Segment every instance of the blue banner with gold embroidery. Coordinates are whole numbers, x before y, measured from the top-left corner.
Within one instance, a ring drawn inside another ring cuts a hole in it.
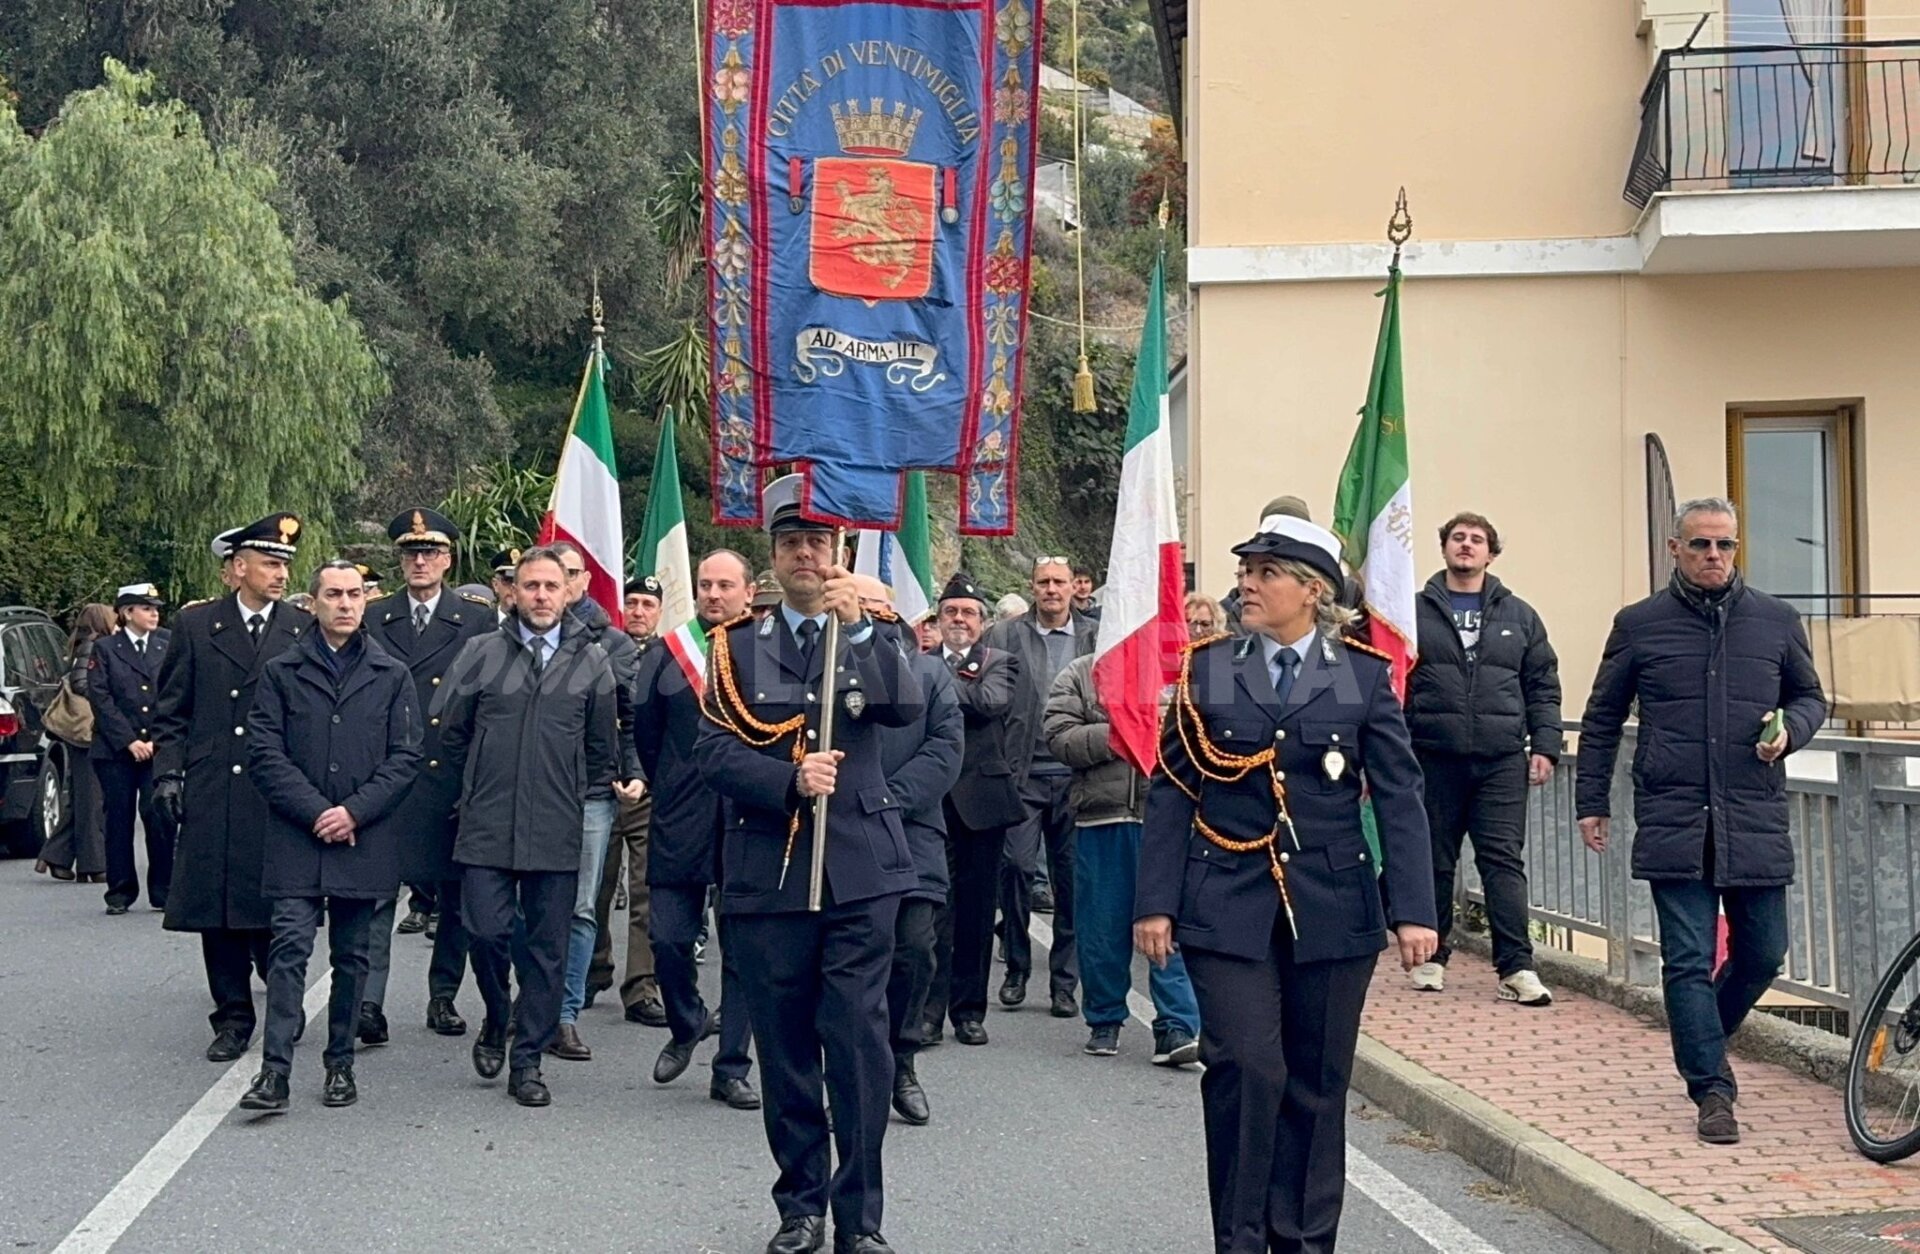
[[[1013,532],[1015,462],[1025,337],[1041,0],[707,0],[705,169],[713,387],[713,497],[716,522],[748,526],[760,522],[760,488],[766,468],[791,464],[807,476],[802,510],[817,521],[891,530],[900,524],[906,470],[942,470],[961,476],[960,530],[998,536]]]

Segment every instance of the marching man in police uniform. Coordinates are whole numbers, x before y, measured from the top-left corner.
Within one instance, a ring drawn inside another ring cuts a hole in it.
[[[387,532],[398,550],[407,594],[366,603],[366,626],[372,638],[410,670],[425,724],[419,772],[388,827],[399,836],[399,872],[403,883],[429,887],[440,914],[428,974],[427,1026],[439,1035],[460,1036],[468,1029],[454,1005],[468,962],[468,939],[460,920],[458,871],[452,861],[460,780],[441,762],[439,721],[427,712],[452,661],[467,640],[496,628],[497,620],[485,598],[454,593],[444,582],[459,535],[456,523],[430,508],[405,509],[391,521]],[[390,1034],[383,1010],[397,903],[391,896],[378,905],[371,924],[370,971],[359,1015],[358,1038],[365,1045],[385,1043]]]
[[[172,633],[158,626],[162,599],[153,583],[121,586],[114,601],[123,626],[92,650],[87,695],[94,713],[95,733],[87,754],[101,786],[107,871],[106,908],[109,914],[125,914],[140,896],[133,841],[136,810],[143,812],[148,869],[148,902],[164,910],[171,880],[173,856],[172,840],[152,815],[154,737],[153,728],[159,673]]]
[[[281,602],[302,530],[298,516],[278,512],[222,536],[231,547],[229,566],[235,589],[223,598],[183,608],[175,617],[172,640],[161,665],[154,732],[155,805],[179,831],[163,926],[169,930],[199,932],[210,994],[216,1005],[210,1018],[215,1034],[206,1056],[214,1062],[233,1061],[247,1050],[256,1022],[250,971],[266,972],[270,931],[269,905],[261,892],[266,803],[247,774],[246,721],[264,665],[311,630],[313,616]]]
[[[1218,1254],[1332,1254],[1343,1199],[1345,1102],[1365,994],[1390,927],[1406,969],[1428,960],[1438,945],[1421,777],[1383,655],[1337,637],[1352,615],[1337,603],[1342,577],[1337,538],[1311,522],[1275,513],[1238,548],[1243,640],[1221,635],[1191,645],[1163,729],[1160,765],[1149,787],[1136,899],[1134,940],[1148,959],[1163,965],[1177,942],[1185,959],[1204,1022],[1202,1094],[1215,1244]],[[1384,875],[1362,833],[1362,784],[1370,789],[1383,848]]]
[[[798,1254],[823,1248],[828,1206],[834,1212],[834,1254],[889,1254],[880,1227],[883,1212],[882,1151],[894,1074],[887,997],[898,906],[917,882],[898,803],[886,781],[877,728],[912,724],[924,711],[922,689],[899,650],[884,642],[861,607],[853,576],[836,562],[831,531],[801,516],[801,476],[789,475],[766,487],[761,501],[783,599],[763,620],[741,617],[713,633],[697,758],[701,772],[723,799],[725,942],[740,947],[739,966],[762,1070],[765,1128],[780,1173],[772,1192],[782,1221],[767,1254]],[[807,910],[816,805],[828,804],[823,909]],[[818,750],[822,682],[830,664],[836,681],[832,751]],[[823,1064],[840,1169],[835,1173],[822,1097]],[[825,631],[829,614],[840,620],[839,650],[826,658]]]

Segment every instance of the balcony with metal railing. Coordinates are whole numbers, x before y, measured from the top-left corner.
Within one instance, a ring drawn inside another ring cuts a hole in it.
[[[1920,265],[1920,39],[1672,49],[1662,52],[1642,96],[1639,132],[1623,196],[1644,211],[1637,231],[1647,274]]]

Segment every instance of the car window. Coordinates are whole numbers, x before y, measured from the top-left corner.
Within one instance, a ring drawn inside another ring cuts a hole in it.
[[[1,678],[10,687],[37,687],[57,682],[63,673],[62,642],[58,628],[42,623],[25,623],[8,627],[0,636]]]

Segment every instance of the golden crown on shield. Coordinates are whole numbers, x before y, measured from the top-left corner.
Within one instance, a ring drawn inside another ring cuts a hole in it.
[[[923,111],[900,102],[894,103],[891,114],[884,113],[885,101],[875,96],[864,113],[858,100],[849,100],[843,105],[836,103],[829,106],[841,150],[853,154],[902,157],[911,149]]]

